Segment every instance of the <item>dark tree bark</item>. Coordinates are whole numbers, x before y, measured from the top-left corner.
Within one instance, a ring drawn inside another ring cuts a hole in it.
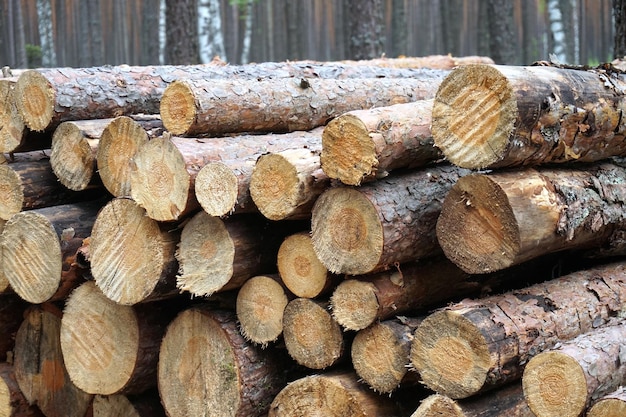
[[[613,53],[615,58],[623,58],[626,54],[626,0],[613,0],[613,13],[615,21],[615,27],[614,48]]]
[[[459,0],[444,0],[440,2],[440,15],[442,20],[441,31],[442,39],[444,48],[443,52],[458,56],[460,52],[461,24],[462,16],[463,1]]]
[[[173,65],[186,64],[190,65],[199,63],[198,27],[197,22],[198,18],[197,13],[197,0],[166,0],[166,62]]]
[[[404,0],[393,0],[392,5],[391,29],[392,33],[392,41],[391,46],[392,56],[396,57],[400,55],[408,55],[408,43],[407,38],[408,34],[407,23],[407,13],[405,2]]]
[[[382,54],[384,42],[383,27],[383,16],[384,6],[382,0],[373,0],[365,2],[357,0],[348,0],[347,5],[350,13],[349,18],[349,58],[357,60],[362,59],[370,59],[378,57]]]
[[[140,65],[157,65],[159,62],[159,45],[158,41],[159,37],[159,0],[144,0],[142,3],[141,25],[142,29],[141,34],[141,48]]]
[[[517,51],[515,37],[513,31],[514,24],[513,19],[513,2],[506,0],[489,0],[487,7],[489,34],[489,46],[490,52],[489,56],[498,64],[512,64],[517,60],[515,55]]]

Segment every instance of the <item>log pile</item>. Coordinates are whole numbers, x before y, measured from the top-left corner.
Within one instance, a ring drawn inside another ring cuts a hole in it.
[[[221,63],[184,67],[122,67],[35,70],[0,82],[0,146],[0,187],[6,196],[0,203],[0,412],[8,416],[298,416],[302,415],[425,416],[555,416],[604,415],[624,408],[623,315],[626,305],[626,169],[622,112],[626,79],[610,68],[507,67],[481,63],[442,69],[393,68],[394,60],[364,62],[272,63],[231,66]]]

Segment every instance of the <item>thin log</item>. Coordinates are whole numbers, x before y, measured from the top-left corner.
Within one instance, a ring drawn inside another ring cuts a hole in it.
[[[355,188],[346,186],[330,188],[317,199],[312,212],[311,229],[314,249],[321,262],[332,272],[357,275],[383,270],[392,264],[409,262],[441,253],[435,232],[435,224],[445,196],[458,179],[469,172],[449,165],[440,165],[383,179]]]
[[[534,355],[606,323],[619,312],[626,296],[626,266],[622,263],[615,263],[576,272],[523,289],[474,300],[465,300],[429,315],[416,330],[411,350],[411,362],[427,386],[439,393],[455,399],[465,398],[482,391],[500,386],[509,381],[521,378],[524,364]]]
[[[536,66],[500,66],[472,65],[457,68],[441,84],[434,103],[432,132],[435,142],[450,162],[466,168],[488,168],[570,162],[591,162],[626,153],[625,141],[626,125],[621,116],[625,103],[623,90],[626,86],[626,78],[622,75],[597,69],[588,71]]]
[[[82,391],[73,384],[65,368],[60,342],[60,332],[62,312],[52,304],[48,303],[36,306],[32,306],[25,316],[24,320],[17,333],[14,357],[14,367],[16,379],[20,389],[29,403],[37,406],[46,417],[84,417],[91,402],[93,396]]]
[[[0,362],[10,362],[13,356],[13,350],[15,342],[15,335],[22,322],[24,314],[29,304],[14,294],[2,294],[0,297]]]
[[[443,158],[440,150],[435,147],[430,128],[433,100],[421,100],[415,102],[363,110],[350,111],[330,121],[325,128],[322,139],[321,167],[330,178],[337,179],[348,185],[356,185],[387,176],[390,171],[401,168],[414,168],[426,165]]]
[[[20,390],[15,377],[14,367],[8,363],[0,363],[0,415],[7,417],[45,417],[35,405],[30,405]]]
[[[447,257],[467,272],[480,274],[499,270],[545,254],[567,249],[600,248],[607,251],[614,250],[618,253],[623,253],[616,235],[626,223],[622,206],[626,200],[622,185],[626,179],[626,171],[622,161],[613,163],[603,162],[581,168],[529,169],[485,174],[477,174],[461,178],[451,189],[445,199],[436,228],[438,241]]]
[[[98,211],[104,205],[103,201],[90,201],[21,212],[14,215],[7,222],[2,234],[2,261],[5,275],[14,291],[23,299],[34,304],[64,299],[74,288],[84,281],[84,270],[76,264],[77,249],[82,246],[85,238],[89,237]]]
[[[175,277],[178,267],[174,254],[180,237],[180,232],[175,225],[160,224],[147,216],[145,211],[130,199],[116,198],[105,205],[98,214],[92,228],[89,250],[89,258],[91,266],[91,272],[97,285],[108,298],[123,305],[132,305],[140,302],[170,297],[178,294]]]
[[[274,349],[261,349],[247,342],[239,332],[234,313],[198,306],[183,311],[169,325],[161,346],[158,367],[159,392],[167,415],[171,417],[180,417],[208,415],[242,417],[262,416],[266,413],[273,398],[285,385],[287,376],[285,361],[278,356],[278,351]]]
[[[539,417],[577,417],[587,409],[593,400],[609,393],[626,383],[626,364],[621,360],[623,356],[623,342],[626,338],[626,322],[618,321],[591,331],[534,356],[525,366],[522,381],[526,401],[533,412]]]
[[[626,387],[620,387],[615,391],[600,398],[587,410],[587,417],[618,417],[626,414]]]
[[[128,396],[120,394],[104,396],[95,394],[93,402],[93,417],[116,417],[120,416],[135,417],[167,417],[156,391],[151,391],[140,395]]]

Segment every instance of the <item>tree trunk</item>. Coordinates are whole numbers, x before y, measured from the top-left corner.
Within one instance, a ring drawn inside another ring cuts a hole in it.
[[[22,322],[24,313],[29,304],[16,295],[9,293],[0,294],[0,362],[9,362],[12,357],[12,353],[15,342],[15,334]],[[4,404],[2,401],[0,404]]]
[[[34,304],[63,299],[84,280],[84,269],[75,264],[77,249],[83,245],[83,240],[90,236],[91,230],[98,211],[103,205],[102,201],[71,204],[20,212],[12,216],[3,229],[2,259],[5,274],[13,290],[23,299]]]
[[[387,176],[391,170],[402,168],[413,168],[425,165],[442,158],[440,151],[435,147],[430,130],[433,100],[425,100],[415,102],[371,109],[352,111],[339,116],[328,123],[324,130],[322,142],[321,164],[324,171],[330,178],[337,179],[348,185],[359,185],[364,182]]]
[[[209,63],[216,57],[226,61],[226,57],[224,45],[224,38],[222,32],[222,25],[220,0],[209,0],[201,3],[202,13],[199,13],[199,20],[200,52],[201,63]]]
[[[176,65],[187,65],[199,63],[198,27],[197,0],[165,0],[166,14],[166,47],[165,55],[166,63]]]
[[[582,169],[564,168],[534,170],[530,168],[525,170],[473,175],[459,179],[445,198],[436,229],[439,243],[448,258],[469,273],[485,273],[499,270],[545,254],[567,249],[598,249],[618,254],[624,251],[620,236],[626,223],[622,207],[626,197],[623,193],[621,185],[626,179],[626,169],[619,164],[599,163]]]
[[[432,133],[435,143],[451,163],[468,168],[488,168],[570,162],[591,162],[626,153],[625,124],[621,118],[622,92],[626,86],[624,79],[602,71],[586,71],[546,67],[466,66],[453,71],[442,83],[434,101]]]
[[[615,29],[614,40],[613,59],[623,59],[626,55],[626,1],[622,0],[612,0],[613,15],[615,20]]]
[[[581,415],[588,407],[593,399],[606,395],[626,383],[626,363],[622,362],[623,349],[622,344],[626,337],[626,322],[616,322],[593,330],[549,350],[542,352],[531,358],[525,367],[522,382],[526,400],[531,410],[539,417],[575,417]]]
[[[615,391],[600,398],[587,410],[587,417],[603,417],[620,416],[626,414],[626,387],[620,387]]]
[[[351,59],[368,59],[380,57],[383,52],[384,39],[383,28],[383,22],[384,6],[382,0],[374,0],[363,3],[357,0],[349,0],[347,5],[350,11],[348,19],[349,29],[349,54]]]
[[[180,234],[175,225],[166,225],[160,224],[146,216],[146,212],[130,199],[116,198],[107,203],[99,212],[93,226],[90,242],[90,256],[91,272],[97,285],[108,298],[123,305],[132,305],[140,302],[174,296],[179,293],[175,286],[175,277],[178,267],[174,254]]]
[[[534,355],[606,323],[617,314],[626,293],[626,268],[623,263],[616,263],[577,272],[523,289],[480,299],[463,301],[433,313],[425,319],[415,333],[410,356],[412,364],[426,385],[437,392],[455,399],[465,398],[482,391],[500,386],[509,381],[519,379],[525,363]]]
[[[445,165],[433,167],[383,179],[357,187],[335,187],[324,192],[317,200],[312,212],[311,230],[315,251],[320,260],[331,272],[357,275],[384,270],[391,264],[413,261],[441,253],[435,234],[435,224],[440,213],[442,201],[454,183],[468,171]]]
[[[30,405],[20,390],[15,377],[14,367],[8,363],[0,363],[0,415],[7,417],[45,417],[36,406]]]
[[[498,64],[514,64],[516,60],[517,48],[516,35],[513,30],[515,26],[514,21],[514,4],[506,0],[487,0],[487,9],[489,37],[489,48],[490,52],[489,56]]]
[[[52,304],[47,303],[33,307],[25,315],[24,320],[17,333],[14,354],[14,370],[16,379],[20,389],[29,403],[38,407],[46,417],[84,417],[91,402],[93,396],[82,391],[73,384],[65,368],[60,342],[60,332],[62,312]]]
[[[276,350],[268,349],[264,350],[247,343],[239,331],[234,313],[208,309],[198,306],[181,312],[169,325],[161,346],[158,367],[158,376],[160,396],[168,416],[177,417],[208,415],[242,417],[261,416],[265,414],[272,399],[285,386],[287,374],[284,359],[281,363]]]
[[[119,394],[115,395],[106,395],[108,396],[98,395],[94,396],[93,405],[93,417],[116,417],[120,416],[135,417],[167,417],[156,391],[150,391],[137,396],[127,396]]]

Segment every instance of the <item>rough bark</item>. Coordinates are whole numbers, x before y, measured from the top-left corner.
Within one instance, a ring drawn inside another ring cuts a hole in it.
[[[372,0],[365,3],[354,0],[347,0],[347,6],[350,11],[348,22],[349,33],[348,52],[352,59],[371,59],[380,57],[383,53],[383,48],[385,37],[383,30],[384,14],[383,0]]]
[[[356,185],[387,176],[391,170],[402,168],[414,168],[426,165],[442,158],[441,152],[435,147],[430,130],[433,100],[422,100],[415,102],[363,110],[357,110],[345,113],[330,121],[325,128],[322,140],[321,164],[324,171],[330,178],[337,179],[348,185]]]
[[[167,417],[156,391],[149,391],[149,392],[134,396],[128,396],[120,394],[103,396],[99,395],[94,396],[93,405],[93,417],[116,417],[120,416],[135,417]]]
[[[375,417],[392,416],[400,415],[398,408],[389,398],[377,395],[364,384],[358,383],[358,377],[351,371],[335,371],[316,375],[309,375],[295,380],[281,390],[271,403],[268,417],[287,417],[295,415],[353,416]]]
[[[100,200],[52,207],[21,212],[12,216],[5,226],[2,236],[2,259],[5,275],[14,291],[23,299],[32,303],[38,303],[64,299],[77,286],[83,282],[85,270],[76,264],[77,249],[83,245],[83,240],[89,237],[98,211],[104,203]]]
[[[577,417],[585,411],[592,401],[615,390],[626,382],[626,363],[622,362],[623,354],[622,344],[626,337],[626,323],[616,322],[581,335],[552,349],[542,352],[531,358],[524,368],[522,383],[526,400],[531,410],[539,417]]]
[[[15,377],[14,367],[8,363],[4,362],[0,364],[0,415],[7,417],[45,417],[35,405],[30,405],[20,390]]]
[[[99,212],[93,226],[89,248],[91,272],[97,285],[108,298],[123,305],[131,305],[141,302],[177,295],[175,275],[178,267],[174,254],[180,235],[175,225],[166,225],[160,224],[146,216],[146,212],[130,199],[116,198],[107,203]]]
[[[347,60],[341,61],[342,63],[359,66],[373,66],[395,68],[425,68],[445,70],[451,70],[460,65],[483,64],[493,64],[494,62],[490,57],[484,56],[470,56],[458,57],[449,55],[431,55],[419,57],[402,57],[394,58],[384,57],[353,61]]]
[[[7,293],[0,295],[0,362],[10,362],[12,357],[12,352],[15,342],[15,334],[21,324],[23,319],[23,315],[29,304],[16,295]]]
[[[246,342],[238,330],[234,313],[208,309],[200,306],[183,311],[170,324],[161,344],[158,369],[159,393],[168,416],[177,417],[209,415],[238,417],[261,416],[267,412],[270,403],[276,394],[285,386],[287,374],[285,363],[277,357],[278,351],[271,349],[262,350]]]
[[[484,273],[499,270],[551,252],[568,249],[590,248],[623,253],[620,235],[625,223],[622,207],[626,198],[622,185],[626,179],[626,171],[618,160],[613,163],[604,162],[577,168],[532,169],[477,174],[461,178],[451,189],[444,202],[436,227],[438,240],[446,256],[464,270],[470,273]]]
[[[542,351],[587,332],[607,322],[620,311],[626,295],[626,268],[623,263],[616,263],[577,272],[523,289],[480,299],[463,301],[433,313],[425,319],[415,333],[411,351],[411,362],[427,386],[439,393],[455,399],[465,398],[484,390],[500,386],[509,381],[520,378],[524,366],[531,357]]]
[[[623,59],[626,55],[626,3],[622,0],[613,0],[612,2],[613,16],[615,20],[615,27],[613,51],[613,58],[618,59]]]
[[[461,67],[451,73],[441,84],[434,101],[432,132],[435,143],[451,163],[468,168],[488,168],[570,162],[591,162],[626,153],[625,138],[626,124],[621,117],[626,101],[623,97],[626,79],[614,73],[601,70],[586,71],[538,66],[528,67],[478,65]]]
[[[48,303],[33,307],[25,315],[24,320],[17,333],[14,354],[14,366],[15,376],[20,389],[29,403],[38,407],[46,417],[84,417],[91,402],[93,396],[82,391],[73,384],[65,368],[60,343],[60,332],[62,312],[52,304]]]
[[[433,98],[439,83],[434,79],[383,78],[361,79],[318,79],[299,77],[301,78],[245,80],[240,79],[220,80],[177,80],[168,86],[161,101],[160,113],[166,129],[176,135],[212,134],[234,132],[285,132],[299,130],[309,130],[326,124],[330,119],[351,110],[385,106]]]
[[[615,417],[623,415],[626,413],[626,387],[620,387],[615,391],[600,398],[587,410],[587,417]]]
[[[345,186],[332,188],[324,192],[317,200],[313,209],[311,226],[314,249],[321,262],[332,272],[356,275],[379,271],[393,264],[413,261],[441,253],[435,234],[435,225],[445,196],[457,180],[469,172],[449,165],[440,165],[433,167],[386,178],[355,188]]]

